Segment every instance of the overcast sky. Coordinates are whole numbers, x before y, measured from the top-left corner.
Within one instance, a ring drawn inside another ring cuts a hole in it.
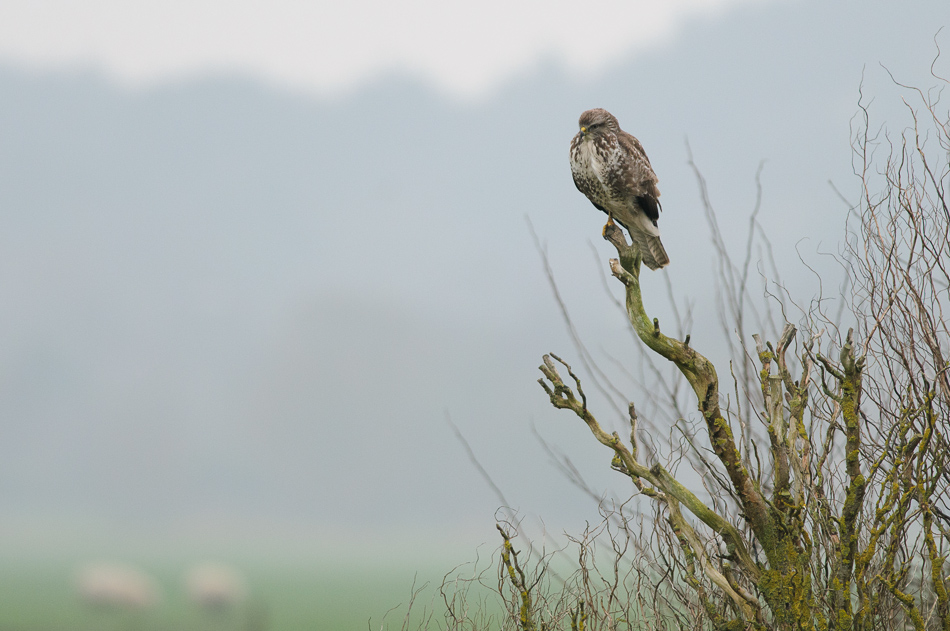
[[[443,0],[352,0],[345,2],[290,0],[258,1],[238,0],[6,0],[0,4],[0,60],[41,67],[95,66],[132,85],[224,70],[249,73],[320,94],[334,94],[395,69],[422,76],[455,95],[477,95],[548,57],[562,62],[573,72],[589,75],[633,51],[647,49],[670,40],[688,19],[716,14],[735,5],[765,0],[592,0],[585,2],[537,0],[482,0],[478,2],[447,2]]]

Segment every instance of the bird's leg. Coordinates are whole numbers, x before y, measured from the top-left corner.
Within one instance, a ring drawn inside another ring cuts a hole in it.
[[[608,214],[608,220],[604,227],[602,231],[602,235],[604,238],[608,238],[608,232],[616,226],[611,215]]]
[[[618,250],[618,254],[620,254],[631,247],[627,242],[623,230],[611,218],[603,228],[603,235],[604,239],[612,243]]]

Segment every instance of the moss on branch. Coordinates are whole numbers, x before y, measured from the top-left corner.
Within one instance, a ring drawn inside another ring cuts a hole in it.
[[[617,434],[606,433],[587,407],[580,381],[568,364],[555,355],[550,354],[543,357],[543,363],[539,368],[546,378],[538,380],[554,406],[560,409],[570,409],[583,420],[597,440],[614,451],[614,461],[618,464],[614,468],[624,472],[636,482],[644,481],[656,488],[640,487],[645,494],[656,496],[658,491],[679,501],[699,519],[722,537],[746,574],[755,579],[759,573],[758,567],[752,558],[738,530],[726,519],[708,507],[694,494],[659,465],[647,468],[636,459],[635,452],[624,443]],[[564,366],[573,379],[580,398],[574,393],[572,388],[565,384],[559,373],[555,360]],[[632,411],[632,419],[636,418]]]
[[[626,291],[626,309],[628,318],[641,341],[654,352],[674,363],[690,384],[697,398],[699,410],[703,415],[714,452],[725,468],[751,527],[761,542],[770,562],[782,562],[778,545],[778,538],[767,504],[744,466],[729,424],[722,415],[719,402],[719,382],[715,368],[711,362],[689,345],[661,333],[648,316],[643,303],[639,280],[640,256],[637,248],[628,244],[621,230],[616,226],[607,226],[603,236],[615,246],[619,258],[610,260],[611,273],[624,284]]]

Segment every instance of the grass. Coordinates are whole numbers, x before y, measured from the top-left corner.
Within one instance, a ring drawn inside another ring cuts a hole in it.
[[[238,565],[246,576],[250,597],[239,610],[211,612],[201,610],[187,600],[180,580],[185,565],[168,562],[138,564],[156,579],[164,593],[161,603],[147,611],[95,610],[76,596],[73,578],[77,566],[71,559],[0,559],[0,631],[147,631],[171,629],[183,631],[297,631],[363,631],[379,629],[387,610],[402,604],[386,618],[387,628],[398,629],[406,612],[415,572],[412,567],[377,569],[339,565],[275,564]],[[417,585],[430,580],[430,586],[422,598],[428,603],[441,579],[441,572],[433,570],[415,577]]]

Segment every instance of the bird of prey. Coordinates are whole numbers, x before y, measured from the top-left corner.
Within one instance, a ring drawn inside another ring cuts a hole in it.
[[[669,264],[669,258],[661,241],[657,224],[660,210],[658,180],[640,142],[632,135],[620,129],[617,119],[606,110],[598,108],[586,111],[579,117],[579,131],[572,141],[570,151],[570,162],[575,186],[591,201],[594,206],[608,215],[608,223],[614,219],[623,226],[640,249],[643,262],[653,271]]]

